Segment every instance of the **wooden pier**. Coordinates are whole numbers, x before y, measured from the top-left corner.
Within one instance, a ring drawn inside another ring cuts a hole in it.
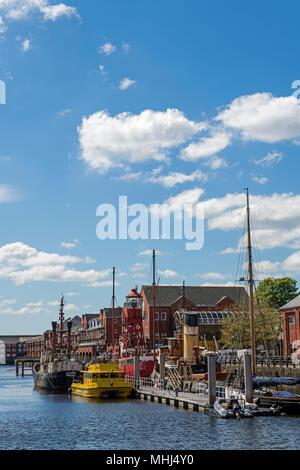
[[[36,357],[23,357],[15,360],[16,372],[16,376],[20,376],[19,371],[21,365],[21,376],[24,377],[25,375],[25,366],[29,367],[32,369],[33,366],[40,361],[40,359]]]

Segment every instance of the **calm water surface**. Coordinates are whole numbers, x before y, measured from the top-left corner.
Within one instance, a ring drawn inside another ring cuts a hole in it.
[[[172,450],[203,449],[300,449],[300,417],[258,417],[251,420],[222,420],[195,412],[177,409],[170,406],[137,400],[96,402],[67,395],[45,394],[33,389],[33,377],[16,378],[10,366],[0,366],[0,449],[94,449],[117,450],[124,449],[135,450],[140,449],[153,450],[157,449]]]

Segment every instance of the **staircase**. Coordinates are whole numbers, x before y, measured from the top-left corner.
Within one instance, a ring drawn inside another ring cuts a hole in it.
[[[179,392],[182,390],[181,379],[177,369],[173,368],[168,368],[168,378],[171,384],[173,391],[174,389],[174,392],[177,387]]]

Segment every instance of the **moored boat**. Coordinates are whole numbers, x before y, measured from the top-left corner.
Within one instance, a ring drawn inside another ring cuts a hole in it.
[[[73,381],[71,388],[72,394],[88,398],[96,398],[96,399],[109,397],[116,398],[126,398],[130,396],[133,388],[131,383],[125,380],[125,373],[121,371],[118,364],[106,363],[102,363],[98,364],[93,364],[89,366],[87,371],[83,370],[81,372],[82,377]]]
[[[150,377],[153,371],[155,366],[155,362],[152,356],[140,356],[140,370],[139,374],[141,378],[143,378]],[[125,357],[119,359],[120,370],[129,376],[134,376],[134,358],[132,357]]]

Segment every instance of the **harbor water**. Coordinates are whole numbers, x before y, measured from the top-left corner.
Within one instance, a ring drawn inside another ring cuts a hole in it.
[[[53,450],[94,450],[98,449],[113,450],[158,450],[237,449],[241,450],[264,449],[300,449],[300,417],[257,417],[253,419],[229,420],[218,419],[198,412],[188,411],[165,405],[137,400],[128,400],[122,401],[110,400],[96,401],[73,397],[67,394],[46,394],[34,389],[32,376],[16,377],[12,366],[0,366],[0,449]]]

